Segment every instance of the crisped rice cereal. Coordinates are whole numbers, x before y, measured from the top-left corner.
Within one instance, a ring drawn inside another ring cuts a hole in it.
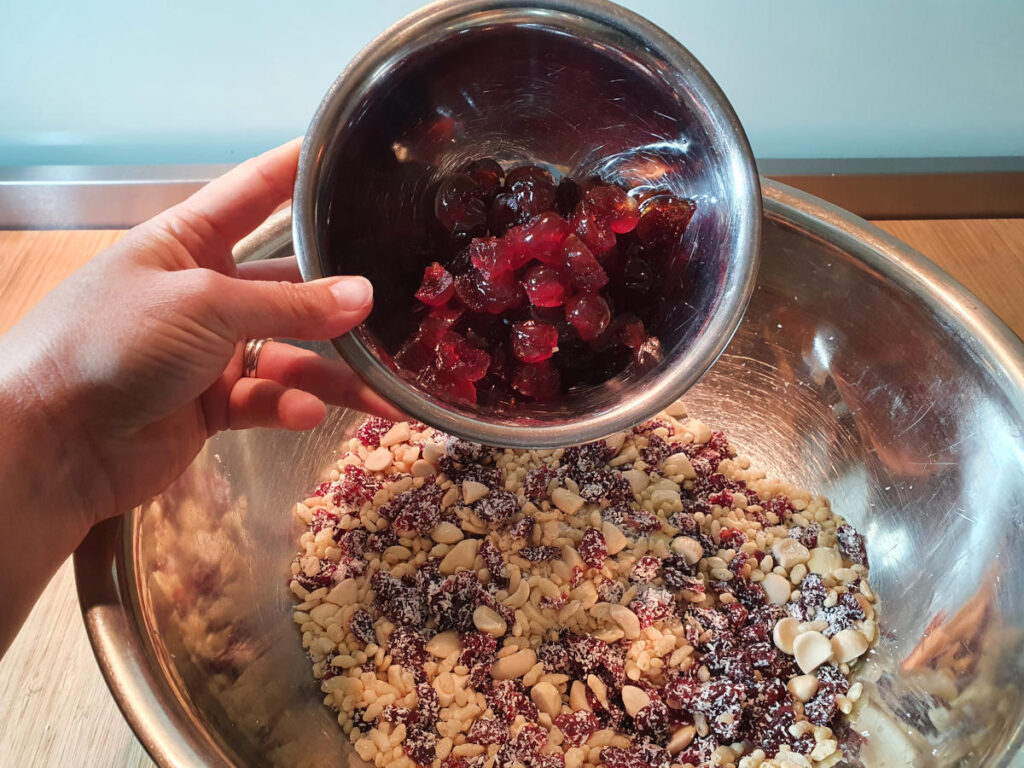
[[[306,525],[290,585],[298,601],[294,616],[321,689],[362,759],[391,767],[662,768],[681,766],[828,766],[858,751],[860,738],[846,722],[862,691],[850,670],[879,636],[864,541],[822,498],[764,477],[714,432],[677,404],[661,417],[602,441],[553,451],[498,450],[449,437],[421,424],[370,418],[349,442],[331,477],[295,508]]]

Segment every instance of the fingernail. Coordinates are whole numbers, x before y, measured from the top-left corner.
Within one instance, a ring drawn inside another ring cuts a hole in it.
[[[363,277],[346,277],[334,283],[330,288],[340,307],[346,310],[357,310],[362,308],[371,301],[373,293],[371,283]]]

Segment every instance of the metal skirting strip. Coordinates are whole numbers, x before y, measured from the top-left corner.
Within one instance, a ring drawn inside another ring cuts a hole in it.
[[[873,219],[924,218],[995,218],[1024,217],[1024,157],[1006,158],[974,158],[847,160],[759,160],[760,173],[826,200],[860,216]],[[223,165],[188,166],[69,166],[0,168],[0,229],[80,229],[129,228],[178,202],[231,166]]]

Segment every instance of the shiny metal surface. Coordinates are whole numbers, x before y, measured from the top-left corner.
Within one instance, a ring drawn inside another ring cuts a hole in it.
[[[708,73],[679,43],[643,18],[605,0],[459,0],[434,3],[385,32],[357,57],[329,91],[312,122],[303,145],[293,205],[296,250],[305,278],[354,273],[366,275],[376,287],[375,309],[365,325],[335,341],[338,350],[375,390],[415,418],[448,432],[495,445],[545,448],[593,439],[635,424],[667,405],[708,370],[736,329],[754,284],[761,215],[758,178],[749,145],[734,112]],[[662,346],[662,360],[647,370],[628,370],[603,386],[573,389],[558,403],[522,405],[507,413],[443,402],[428,388],[399,376],[390,357],[412,330],[414,294],[420,279],[420,250],[432,221],[433,182],[468,161],[492,156],[507,165],[534,162],[579,179],[594,174],[635,187],[664,188],[697,201],[697,212],[681,246],[691,262],[681,284],[694,286],[684,301],[676,285],[664,285],[665,316],[656,331]]]
[[[1024,589],[1024,345],[965,290],[904,245],[863,221],[781,185],[766,181],[763,257],[750,309],[725,354],[687,396],[691,412],[726,431],[740,450],[772,474],[822,493],[867,536],[874,588],[880,595],[882,640],[865,669],[867,700],[856,723],[867,736],[865,766],[1022,766]],[[290,516],[291,505],[316,482],[334,447],[359,418],[350,412],[333,412],[324,427],[305,435],[260,431],[218,434],[178,483],[150,505],[94,531],[76,555],[76,574],[86,625],[104,673],[125,715],[160,766],[360,765],[321,701],[293,625],[286,576],[299,531]]]

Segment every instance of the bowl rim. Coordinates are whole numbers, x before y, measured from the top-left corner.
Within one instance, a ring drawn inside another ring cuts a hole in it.
[[[332,340],[335,348],[372,389],[409,416],[459,437],[494,446],[541,449],[594,440],[630,427],[660,411],[701,378],[724,351],[741,322],[756,283],[763,213],[759,178],[749,141],[733,108],[714,78],[678,40],[640,15],[604,0],[438,0],[396,23],[366,46],[334,81],[311,120],[301,151],[293,201],[293,242],[304,280],[326,277],[325,256],[319,252],[317,229],[318,185],[333,127],[348,120],[377,79],[401,56],[431,47],[436,37],[456,25],[476,26],[492,22],[499,13],[504,21],[519,13],[542,26],[545,19],[558,15],[629,37],[647,55],[668,62],[675,71],[692,73],[697,102],[709,106],[710,118],[728,150],[724,171],[735,206],[730,266],[717,299],[717,309],[707,318],[700,334],[677,361],[654,376],[632,397],[566,422],[493,423],[441,402],[429,402],[412,385],[383,363],[356,332]]]
[[[105,681],[120,710],[151,758],[162,768],[202,768],[212,766],[229,768],[232,764],[213,740],[199,729],[170,682],[156,673],[145,632],[135,620],[139,612],[138,596],[130,577],[133,572],[133,537],[138,509],[122,517],[108,520],[92,529],[73,556],[77,591],[87,634]],[[869,222],[824,201],[777,182],[764,179],[765,216],[793,225],[834,245],[922,300],[979,359],[1024,424],[1024,343],[974,295],[924,256]],[[1024,722],[1017,727],[997,765],[1006,767],[1024,747]]]

